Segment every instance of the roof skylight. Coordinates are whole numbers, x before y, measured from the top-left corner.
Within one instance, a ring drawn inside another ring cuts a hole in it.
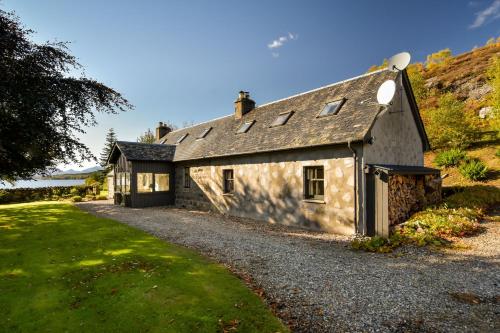
[[[318,116],[319,117],[337,114],[344,103],[345,101],[345,99],[340,99],[340,100],[329,102],[326,104]]]
[[[181,137],[180,137],[177,139],[176,144],[178,144],[182,142],[188,135],[188,133],[183,134]]]
[[[239,134],[246,133],[255,122],[255,120],[254,120],[243,123],[241,126],[240,126],[236,133]]]
[[[207,127],[209,128],[204,129],[202,133],[196,138],[201,139],[205,137],[206,137],[206,136],[212,129],[212,127]]]
[[[290,112],[285,112],[278,115],[278,116],[273,122],[270,127],[282,126],[283,125],[286,123],[293,113],[293,111],[288,111]]]

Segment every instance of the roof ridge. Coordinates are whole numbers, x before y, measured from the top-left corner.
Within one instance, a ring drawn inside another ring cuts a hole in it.
[[[371,75],[387,70],[387,68],[383,68],[378,70],[366,73],[347,79],[333,83],[317,88],[307,91],[300,93],[287,97],[260,105],[259,104],[257,108],[269,105],[276,103],[293,98],[317,91],[334,86],[336,85],[345,83],[354,80]]]
[[[286,100],[317,91],[323,89],[331,87],[336,85],[345,83],[354,80],[367,76],[371,75],[387,70],[387,68],[383,68],[378,70],[366,73],[347,79],[339,81],[317,88],[300,93],[293,95],[280,99],[262,104],[263,105],[258,105],[254,108],[256,109]],[[195,124],[194,125],[174,130],[168,133],[160,139],[160,140],[169,134],[172,133],[194,127],[207,123],[229,117],[234,115],[232,114],[227,115],[216,118]]]
[[[229,115],[227,115],[219,117],[209,120],[202,122],[189,126],[173,130],[168,133],[163,137],[160,140],[169,134],[175,132],[183,130],[201,125],[206,123],[210,123],[210,122],[222,119],[233,115],[231,114]]]
[[[127,141],[119,140],[115,142],[117,143],[115,144],[122,143],[134,144],[143,145],[149,145],[166,146],[176,146],[174,145],[168,144],[150,143],[137,142],[131,141]]]

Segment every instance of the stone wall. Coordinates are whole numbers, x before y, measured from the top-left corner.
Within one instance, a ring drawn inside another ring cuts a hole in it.
[[[354,234],[355,195],[354,190],[354,167],[352,154],[346,147],[338,148],[318,148],[301,151],[278,152],[271,154],[262,154],[243,157],[234,157],[187,163],[177,163],[176,174],[176,205],[182,207],[217,211],[225,214],[265,221],[270,223],[299,226],[312,229],[344,234]],[[325,192],[324,201],[304,200],[304,167],[323,165],[325,175],[324,184]],[[235,193],[223,194],[223,169],[233,169]],[[190,166],[191,188],[184,188],[184,166]]]
[[[388,209],[389,225],[392,226],[406,221],[413,213],[423,209],[426,206],[438,203],[441,199],[441,177],[437,174],[431,174],[427,175],[390,175],[388,182]]]

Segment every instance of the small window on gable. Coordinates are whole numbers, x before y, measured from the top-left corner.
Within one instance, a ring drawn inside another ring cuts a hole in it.
[[[246,133],[255,122],[253,119],[252,121],[246,122],[242,124],[239,128],[236,133],[239,134]]]
[[[212,127],[207,127],[209,128],[204,129],[202,133],[197,137],[197,139],[201,139],[205,137],[206,137],[206,136],[212,129]]]
[[[345,99],[340,99],[340,100],[329,102],[324,106],[318,117],[328,116],[329,115],[333,115],[337,114],[344,103],[345,101]]]
[[[290,112],[285,112],[278,115],[278,116],[273,122],[270,127],[282,126],[282,125],[286,124],[286,123],[292,115],[293,113],[293,111],[288,111]]]
[[[178,144],[182,142],[188,135],[188,133],[183,134],[181,137],[180,137],[177,139],[176,144]]]

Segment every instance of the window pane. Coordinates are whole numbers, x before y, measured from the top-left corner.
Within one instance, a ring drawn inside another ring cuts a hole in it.
[[[212,127],[209,127],[205,129],[198,137],[198,139],[202,139],[203,138],[211,131]]]
[[[223,192],[225,193],[229,193],[234,191],[234,183],[233,176],[234,174],[232,169],[227,169],[229,170],[223,170]]]
[[[122,182],[122,187],[124,192],[127,193],[131,192],[130,191],[130,173],[124,173],[124,178],[123,176],[124,182],[123,184]]]
[[[188,135],[188,133],[185,133],[187,134],[183,134],[181,137],[180,136],[176,142],[178,144],[182,142]]]
[[[305,198],[318,199],[322,200],[324,196],[324,170],[323,166],[315,166],[311,167],[306,167],[304,171],[305,173],[305,177],[304,190]]]
[[[278,116],[275,120],[271,125],[271,127],[280,126],[285,124],[291,116],[292,114],[292,112],[288,112],[283,114],[278,115]]]
[[[148,192],[152,192],[153,188],[153,174],[151,173],[138,173],[137,176],[137,192],[142,193]]]
[[[115,192],[121,192],[121,188],[120,184],[121,178],[121,173],[117,172],[115,174]]]
[[[169,174],[155,174],[155,191],[169,191]]]
[[[333,114],[337,114],[344,100],[339,100],[337,101],[331,102],[326,104],[321,112],[319,116],[324,116]]]
[[[237,134],[246,133],[254,123],[256,121],[251,121],[243,123],[237,131]]]

